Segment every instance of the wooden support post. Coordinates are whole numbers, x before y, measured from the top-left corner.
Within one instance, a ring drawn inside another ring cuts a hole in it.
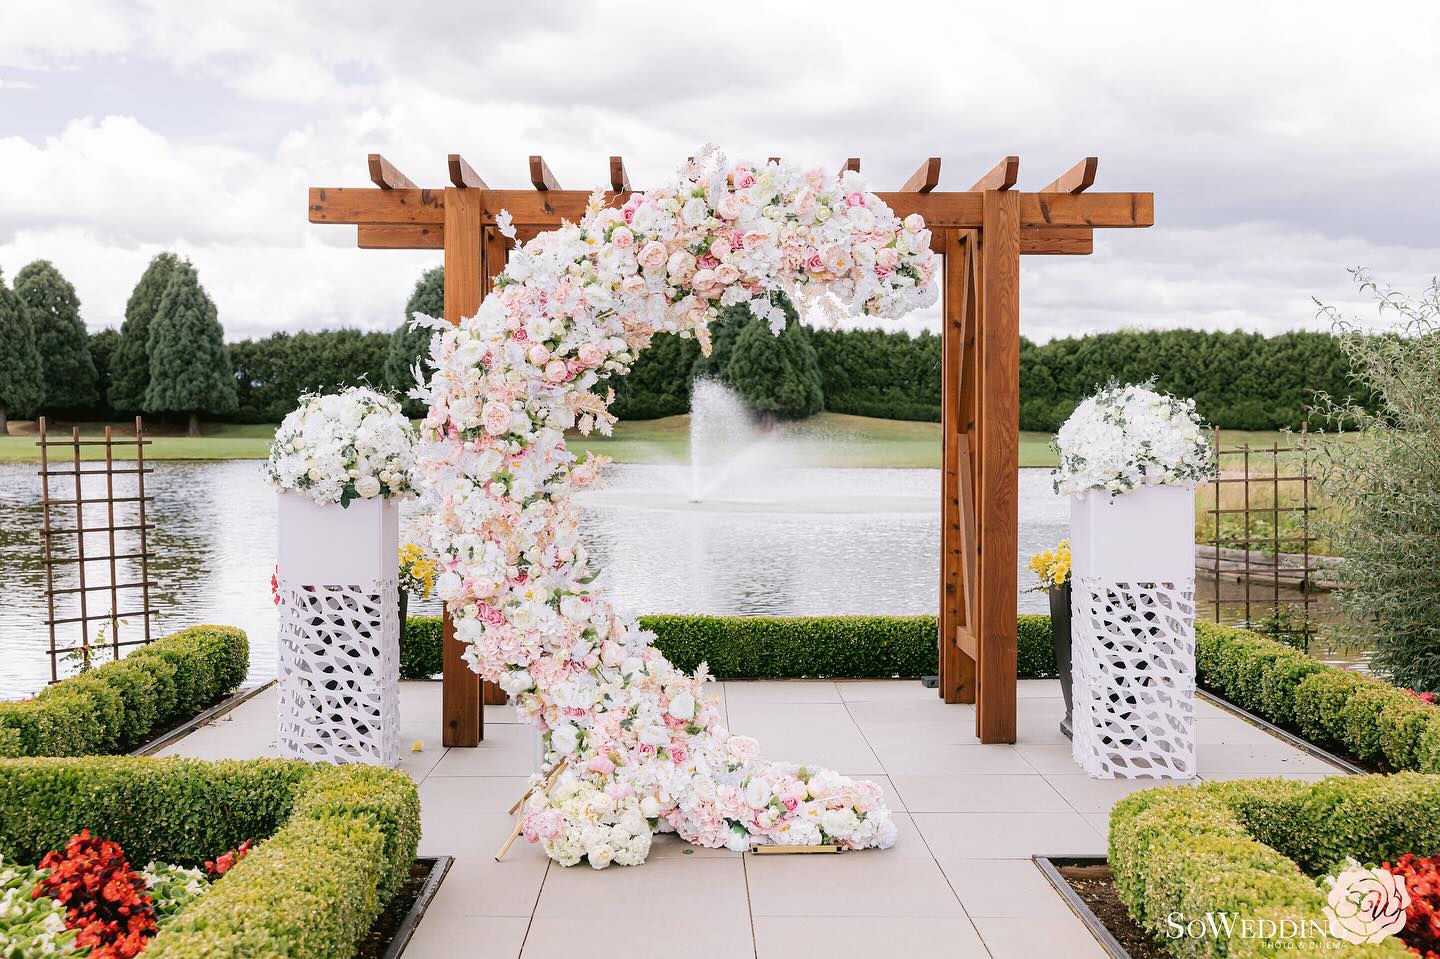
[[[961,469],[963,438],[971,426],[961,402],[964,363],[972,328],[966,323],[969,310],[970,258],[973,254],[973,233],[950,230],[944,231],[944,270],[942,338],[942,483],[940,612],[938,616],[940,695],[945,703],[975,702],[975,662],[956,645],[957,627],[973,628],[965,588],[964,511]]]
[[[483,196],[479,190],[452,187],[444,189],[444,311],[446,320],[454,324],[477,311],[483,296],[484,278],[482,242]],[[455,638],[453,620],[447,608],[444,618],[442,636],[442,744],[447,747],[476,747],[483,738],[483,711],[481,707],[481,681],[464,660],[462,644]]]
[[[482,296],[488,296],[493,288],[494,278],[504,271],[507,260],[507,240],[495,227],[484,227],[482,241],[482,259],[483,269]],[[509,702],[507,694],[495,683],[483,681],[481,694],[482,705],[504,705]]]
[[[978,474],[982,521],[979,525],[979,616],[976,713],[977,736],[982,743],[1014,743],[1016,736],[1016,561],[1018,541],[1019,283],[1020,249],[1020,195],[1011,192],[987,191],[983,195],[980,326],[984,333],[979,344],[980,387],[983,403],[977,429],[983,457]]]

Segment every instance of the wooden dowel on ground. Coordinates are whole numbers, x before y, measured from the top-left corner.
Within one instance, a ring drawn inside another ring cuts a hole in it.
[[[566,768],[568,760],[562,759],[546,780],[545,787],[545,792],[548,793],[558,775]],[[514,815],[534,792],[535,786],[532,785],[509,810],[509,814]]]
[[[497,862],[501,861],[521,833],[523,826],[524,816],[520,816],[517,820],[513,829],[495,857]],[[547,796],[566,767],[569,760],[562,760],[546,780],[543,791]],[[515,813],[534,792],[533,785],[510,810],[511,814]]]

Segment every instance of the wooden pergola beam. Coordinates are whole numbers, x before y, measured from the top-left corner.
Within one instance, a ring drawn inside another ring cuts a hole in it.
[[[931,157],[922,163],[900,188],[900,192],[931,193],[938,184],[941,166],[941,157]]]
[[[781,157],[777,156],[771,156],[767,158],[767,163],[775,163],[777,164],[781,162]]]
[[[609,172],[611,189],[616,193],[629,193],[633,191],[623,160],[622,156],[610,156],[609,161]]]
[[[370,153],[368,157],[368,168],[371,181],[379,188],[385,190],[408,189],[418,189],[417,185],[402,173],[379,153]]]
[[[1018,179],[1019,165],[1020,160],[1016,154],[1005,157],[983,176],[970,188],[970,192],[981,192],[993,190],[1002,191],[1008,191],[1014,186]]]
[[[1048,193],[1081,194],[1094,183],[1098,165],[1098,158],[1092,156],[1083,159],[1056,179],[1042,188],[1039,192]]]
[[[441,190],[313,187],[309,192],[309,220],[314,223],[381,224],[442,224],[445,217],[445,196]],[[1129,193],[1017,193],[1022,228],[1063,227],[1136,228],[1154,225],[1154,194],[1146,192]],[[543,192],[520,190],[476,190],[487,224],[493,224],[496,212],[508,209],[516,225],[558,227],[563,218],[577,223],[584,215],[589,195],[584,191],[550,189]],[[900,217],[919,212],[931,229],[976,229],[982,226],[982,192],[884,192],[877,195]],[[624,202],[625,196],[611,193],[607,198],[610,203]]]
[[[540,192],[561,191],[561,187],[541,155],[531,155],[529,159],[530,177],[535,190]]]
[[[857,157],[847,158],[838,171],[838,175],[842,176],[846,171],[859,172],[861,167],[861,160]]]
[[[451,183],[457,188],[467,188],[484,190],[489,189],[488,185],[463,157],[457,153],[450,153],[447,159],[448,172]]]
[[[442,226],[407,226],[362,224],[357,226],[357,246],[362,249],[444,249],[444,231]]]

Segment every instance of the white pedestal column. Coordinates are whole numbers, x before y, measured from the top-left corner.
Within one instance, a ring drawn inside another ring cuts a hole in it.
[[[1073,757],[1093,778],[1190,778],[1195,777],[1194,488],[1190,485],[1147,487],[1113,497],[1102,491],[1092,491],[1071,500],[1073,684],[1074,720]]]
[[[381,500],[355,500],[346,508],[335,505],[322,506],[297,493],[281,492],[278,507],[279,677],[278,748],[283,757],[335,763],[357,762],[395,767],[399,762],[399,736],[398,503]]]

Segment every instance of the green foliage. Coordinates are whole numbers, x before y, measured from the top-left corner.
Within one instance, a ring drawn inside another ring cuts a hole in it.
[[[402,323],[390,334],[383,364],[382,378],[370,380],[376,385],[391,389],[403,397],[414,384],[413,368],[420,359],[427,354],[433,331],[422,328],[411,331],[409,327],[413,314],[418,313],[437,318],[444,318],[444,278],[443,267],[436,267],[425,272],[417,282],[406,304]],[[406,400],[407,415],[417,416],[423,415],[423,405],[413,400]]]
[[[235,691],[243,681],[248,669],[248,642],[244,631],[224,626],[195,626],[134,649],[128,656],[47,687],[33,699],[0,703],[0,756],[71,756],[125,752],[194,715]]]
[[[1433,281],[1420,297],[1412,298],[1380,288],[1363,272],[1355,271],[1361,290],[1377,298],[1382,314],[1394,313],[1401,323],[1396,331],[1379,336],[1330,310],[1355,379],[1380,399],[1375,409],[1325,396],[1319,408],[1332,422],[1357,426],[1363,442],[1324,444],[1325,467],[1320,474],[1321,488],[1337,509],[1321,522],[1336,554],[1346,558],[1339,569],[1344,588],[1335,595],[1354,631],[1362,633],[1373,649],[1370,666],[1399,685],[1440,692],[1440,566],[1422,560],[1440,549],[1440,483],[1436,482],[1440,443],[1440,278]]]
[[[80,303],[73,287],[49,261],[37,260],[25,266],[16,274],[14,294],[30,315],[44,378],[44,409],[49,410],[78,411],[92,408],[98,400],[96,368],[90,354],[87,330],[80,314]]]
[[[1323,664],[1290,647],[1251,632],[1208,623],[1196,623],[1197,677],[1200,685],[1247,710],[1326,749],[1375,767],[1440,774],[1440,709],[1378,679]]]
[[[148,412],[162,412],[226,414],[234,412],[237,405],[234,371],[215,306],[200,284],[194,267],[187,261],[181,261],[172,269],[169,281],[150,326],[147,344],[150,364],[150,381],[144,396],[144,409]]]
[[[641,616],[640,625],[656,634],[656,646],[678,667],[691,671],[704,661],[718,679],[847,678],[919,677],[937,672],[936,621],[934,616],[856,616],[771,618],[686,615]],[[401,676],[408,679],[428,678],[442,671],[441,622],[440,617],[409,617],[401,647]],[[1056,674],[1048,616],[1019,615],[1017,670],[1019,678],[1053,678]]]
[[[883,418],[937,422],[940,418],[941,366],[941,338],[928,332],[913,337],[906,333],[875,330],[821,330],[811,330],[811,338],[816,350],[826,406],[828,411]]]
[[[33,321],[30,313],[4,282],[4,277],[0,274],[0,345],[0,415],[0,435],[5,432],[4,424],[7,416],[28,416],[42,404],[45,392],[43,370],[37,346]]]
[[[1134,918],[1178,957],[1252,957],[1286,955],[1294,951],[1293,942],[1255,937],[1171,938],[1172,920],[1182,925],[1223,911],[1237,918],[1318,922],[1323,929],[1324,890],[1301,869],[1317,876],[1348,855],[1372,864],[1408,851],[1425,856],[1440,850],[1440,777],[1405,774],[1393,776],[1331,778],[1314,785],[1277,779],[1241,781],[1145,790],[1120,800],[1110,818],[1109,859],[1117,892]],[[1403,957],[1410,954],[1397,939],[1357,947],[1327,938],[1326,955]]]
[[[419,838],[418,788],[403,772],[360,766],[335,767],[277,760],[202,762],[197,760],[116,758],[15,760],[0,762],[0,854],[30,863],[83,827],[118,842],[134,862],[158,860],[194,865],[250,838],[264,840],[186,911],[164,925],[146,955],[172,959],[281,955],[303,959],[349,956],[407,875]]]
[[[595,388],[602,393],[613,386],[616,396],[610,408],[621,420],[648,419],[687,413],[690,409],[692,372],[701,358],[699,345],[695,338],[663,333],[655,336],[650,346],[639,354],[636,363],[625,376],[602,380]]]
[[[108,419],[114,411],[108,398],[113,385],[114,361],[122,341],[120,332],[112,328],[106,328],[89,335],[88,340],[90,353],[96,369],[97,377],[97,401],[93,410],[102,419]]]
[[[120,331],[120,344],[111,363],[110,405],[117,411],[139,412],[144,408],[144,400],[150,381],[149,328],[180,259],[174,253],[162,252],[152,259],[131,293],[125,308],[125,318]]]
[[[772,333],[767,323],[752,318],[741,329],[723,374],[724,381],[730,384],[750,409],[764,417],[799,419],[814,415],[823,408],[823,398],[817,357],[807,329],[795,317],[793,310],[787,305],[787,323],[778,336]]]
[[[386,356],[391,344],[390,334],[342,329],[328,331],[273,334],[262,339],[241,341],[230,345],[230,356],[234,365],[237,394],[237,410],[232,418],[241,422],[276,424],[297,407],[300,394],[310,392],[331,392],[363,381],[384,389]]]

